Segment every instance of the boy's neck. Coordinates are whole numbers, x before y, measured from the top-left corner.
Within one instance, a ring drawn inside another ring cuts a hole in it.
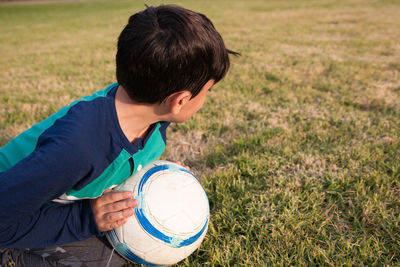
[[[151,124],[155,123],[161,120],[163,116],[156,114],[160,112],[156,109],[158,109],[158,105],[140,103],[136,102],[131,99],[123,88],[124,87],[119,86],[116,93],[115,99],[115,103],[118,120],[121,128],[128,140],[132,143],[138,138],[145,138],[147,134]]]

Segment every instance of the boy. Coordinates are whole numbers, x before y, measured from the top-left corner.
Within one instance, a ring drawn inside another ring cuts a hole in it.
[[[166,129],[170,122],[182,122],[188,119],[200,109],[210,88],[224,77],[229,67],[229,53],[236,54],[226,48],[221,37],[208,19],[204,15],[176,6],[148,7],[143,11],[131,16],[127,25],[120,34],[116,59],[116,74],[118,83],[112,84],[104,90],[74,102],[21,134],[0,149],[0,245],[1,265],[15,262],[20,265],[39,266],[53,265],[96,266],[104,265],[111,253],[110,248],[93,236],[102,236],[104,232],[123,225],[132,214],[138,203],[131,192],[114,192],[110,190],[149,162],[158,158],[164,150],[166,141]],[[115,255],[111,266],[124,264],[123,259]]]

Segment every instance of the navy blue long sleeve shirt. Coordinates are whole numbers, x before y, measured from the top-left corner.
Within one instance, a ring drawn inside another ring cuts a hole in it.
[[[145,139],[138,139],[131,144],[120,128],[115,107],[115,95],[118,87],[116,83],[90,96],[80,99],[22,133],[0,149],[0,247],[17,248],[38,248],[84,240],[92,236],[101,234],[98,229],[94,218],[90,199],[97,198],[107,189],[116,186],[149,162],[158,158],[166,147],[166,132],[169,122],[159,122],[152,125],[151,130]]]

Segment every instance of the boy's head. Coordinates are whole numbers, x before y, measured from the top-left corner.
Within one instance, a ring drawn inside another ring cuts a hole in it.
[[[214,84],[222,79],[228,70],[230,65],[228,53],[238,54],[227,49],[220,35],[215,29],[211,21],[204,15],[174,5],[163,5],[158,7],[148,7],[143,11],[131,16],[128,23],[119,36],[116,60],[116,71],[118,83],[125,89],[130,98],[136,101],[146,103],[160,103],[173,93],[183,91],[189,91],[192,97],[196,96],[208,81],[214,80]]]

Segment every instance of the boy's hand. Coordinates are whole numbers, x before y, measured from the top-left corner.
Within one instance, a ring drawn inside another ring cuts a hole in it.
[[[126,223],[129,217],[134,214],[134,208],[138,205],[138,201],[136,199],[132,199],[134,195],[133,192],[128,191],[124,192],[115,192],[110,189],[106,189],[101,196],[96,199],[92,199],[92,207],[95,219],[100,232],[108,231],[118,227]]]
[[[189,171],[190,171],[190,167],[188,166],[183,165],[182,162],[178,161],[172,161],[175,163],[182,166],[183,167]]]

